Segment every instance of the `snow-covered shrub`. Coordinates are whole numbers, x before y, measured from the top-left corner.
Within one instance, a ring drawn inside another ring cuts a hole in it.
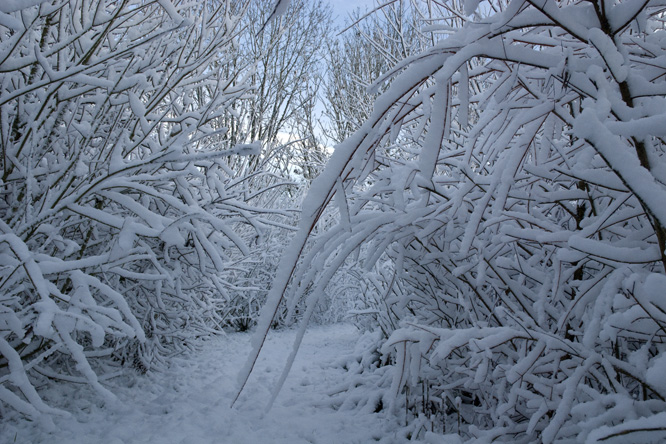
[[[248,94],[251,66],[238,66],[235,62],[239,17],[245,12],[243,2],[212,0],[194,2],[93,0],[89,1],[57,0],[45,2],[3,2],[0,6],[0,338],[0,402],[33,417],[53,410],[43,403],[35,389],[39,378],[91,383],[107,400],[114,397],[100,382],[121,362],[144,372],[187,345],[193,337],[221,330],[224,309],[230,302],[234,262],[250,253],[249,241],[260,235],[264,227],[280,223],[273,213],[269,221],[252,203],[253,197],[263,192],[232,168],[239,156],[255,157],[261,144],[231,144],[221,124],[234,102]]]
[[[389,87],[376,101],[373,113],[358,131],[337,147],[325,171],[313,184],[305,203],[293,253],[285,256],[265,309],[262,328],[269,322],[283,296],[299,299],[308,288],[309,312],[340,268],[351,259],[367,272],[369,295],[366,309],[374,312],[388,337],[382,350],[394,358],[392,390],[382,403],[396,413],[421,398],[438,399],[429,423],[420,416],[413,422],[414,435],[433,428],[435,421],[458,425],[460,434],[479,442],[656,441],[664,438],[663,416],[666,394],[658,375],[664,370],[666,233],[664,126],[666,111],[664,1],[587,2],[514,0],[505,2],[428,2],[421,11],[434,42],[429,48],[399,63],[384,79],[392,79]],[[311,233],[327,207],[337,207],[341,222],[313,240],[313,247],[304,254]],[[248,374],[256,354],[251,357],[244,374]]]
[[[239,331],[246,331],[256,324],[261,306],[265,303],[267,293],[276,272],[279,257],[288,246],[289,238],[294,230],[298,212],[296,208],[302,197],[307,184],[284,180],[282,173],[270,164],[273,156],[262,155],[262,159],[252,167],[252,172],[246,172],[243,176],[249,188],[256,191],[246,194],[247,203],[253,207],[255,212],[262,215],[261,219],[253,219],[253,226],[239,222],[235,228],[243,238],[249,239],[249,253],[245,254],[238,250],[230,257],[230,263],[225,274],[226,279],[234,284],[228,290],[229,302],[219,311],[225,325]],[[282,320],[276,320],[277,324],[282,325]],[[271,151],[275,154],[276,149]]]

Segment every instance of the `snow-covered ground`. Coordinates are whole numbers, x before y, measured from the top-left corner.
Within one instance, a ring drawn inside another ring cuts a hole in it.
[[[328,401],[328,392],[345,381],[346,372],[336,361],[352,352],[360,333],[348,324],[322,327],[313,327],[306,336],[284,387],[270,412],[265,413],[265,407],[291,348],[296,332],[287,330],[271,333],[249,384],[234,408],[230,408],[236,386],[236,377],[249,352],[251,334],[232,334],[210,340],[193,356],[173,358],[171,367],[165,372],[134,377],[116,382],[112,388],[121,402],[114,406],[97,405],[87,386],[61,386],[45,394],[50,402],[69,408],[75,414],[70,418],[54,418],[56,429],[50,432],[33,423],[8,421],[2,428],[0,442],[33,443],[94,443],[123,444],[146,443],[157,444],[180,443],[286,443],[367,443],[379,441],[389,443],[403,441],[389,433],[393,421],[382,414],[367,414],[352,410],[334,410]],[[58,401],[54,397],[67,397]]]

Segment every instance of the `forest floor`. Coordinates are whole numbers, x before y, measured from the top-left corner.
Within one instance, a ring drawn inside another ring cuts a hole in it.
[[[226,443],[233,444],[289,443],[394,443],[404,442],[395,433],[395,419],[382,414],[364,413],[354,410],[336,410],[328,400],[331,391],[345,383],[347,374],[340,362],[340,358],[351,354],[360,335],[353,326],[343,324],[311,328],[307,334],[284,386],[272,409],[266,414],[266,406],[274,386],[280,375],[296,334],[294,330],[272,332],[248,385],[233,409],[229,407],[236,390],[238,372],[245,362],[250,349],[251,333],[236,333],[206,341],[200,349],[190,355],[173,358],[168,369],[162,372],[134,376],[110,387],[121,401],[114,406],[99,405],[86,385],[61,385],[45,393],[46,402],[73,412],[70,418],[54,418],[55,429],[50,431],[35,423],[11,420],[0,427],[0,443],[33,443],[129,444],[140,443],[163,444],[177,443],[190,444]]]

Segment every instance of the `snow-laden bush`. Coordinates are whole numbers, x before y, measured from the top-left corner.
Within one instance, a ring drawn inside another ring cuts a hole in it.
[[[388,337],[381,350],[394,361],[392,387],[381,403],[392,412],[405,412],[415,434],[455,423],[453,430],[476,442],[642,442],[663,440],[666,391],[663,380],[665,347],[666,186],[664,136],[666,110],[664,1],[587,2],[514,0],[505,2],[429,2],[420,10],[433,37],[431,47],[400,62],[386,77],[391,85],[376,101],[372,115],[355,134],[337,147],[325,171],[313,184],[303,208],[300,232],[292,243],[294,251],[284,258],[264,311],[256,349],[243,374],[248,374],[261,346],[263,335],[288,287],[287,299],[308,299],[307,317],[340,268],[352,261],[366,271],[367,313],[375,317]],[[327,206],[338,210],[341,222],[313,239],[310,235]],[[417,416],[417,403],[431,405]]]
[[[216,0],[190,2],[115,0],[57,1],[3,2],[0,6],[0,346],[0,403],[32,417],[54,410],[42,402],[35,388],[42,378],[89,383],[108,400],[114,396],[100,383],[124,363],[144,372],[187,345],[194,337],[220,330],[235,282],[230,282],[251,250],[250,241],[292,215],[258,210],[252,202],[264,191],[234,168],[239,156],[257,156],[261,148],[258,143],[232,145],[221,125],[234,102],[248,94],[251,66],[238,66],[234,61],[243,2]]]
[[[242,189],[255,190],[244,195],[254,212],[263,214],[261,219],[255,219],[257,223],[252,225],[239,222],[235,227],[237,232],[248,241],[249,252],[245,254],[238,250],[231,257],[225,275],[228,281],[233,284],[228,290],[228,301],[219,312],[225,324],[237,331],[246,331],[256,324],[260,309],[265,302],[270,284],[275,275],[279,258],[289,243],[289,237],[295,229],[298,211],[295,207],[302,198],[306,183],[299,181],[285,181],[286,173],[275,167],[275,158],[282,150],[285,157],[290,156],[287,150],[274,147],[268,154],[263,153],[260,160],[254,158],[251,165],[236,165],[236,169],[245,173],[241,175],[247,183]],[[282,325],[282,320],[276,320],[277,325]]]

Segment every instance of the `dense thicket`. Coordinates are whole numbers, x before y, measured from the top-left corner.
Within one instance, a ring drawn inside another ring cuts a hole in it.
[[[241,375],[247,380],[270,327],[302,317],[304,326],[328,307],[336,315],[352,306],[358,323],[379,330],[366,355],[348,368],[358,373],[339,406],[387,411],[405,421],[404,437],[422,437],[425,431],[455,432],[475,442],[646,442],[666,437],[666,344],[666,152],[666,2],[661,0],[587,1],[390,1],[334,44],[320,45],[329,30],[330,12],[319,2],[292,1],[287,13],[265,24],[273,6],[269,2],[137,0],[34,0],[0,5],[0,409],[12,408],[31,418],[62,413],[43,403],[36,387],[51,380],[91,384],[104,399],[114,399],[103,383],[129,365],[140,371],[158,367],[201,335],[251,327],[263,305],[253,353]],[[291,238],[302,184],[317,174],[324,153],[317,139],[315,103],[323,82],[332,139],[341,140],[325,170],[312,184],[295,237]],[[331,67],[327,79],[319,75],[322,48],[327,48]],[[299,141],[281,144],[283,131]]]
[[[647,0],[566,2],[513,0],[484,2],[411,2],[414,15],[423,19],[422,31],[433,36],[429,47],[401,61],[377,83],[390,80],[390,86],[379,96],[367,121],[336,149],[325,171],[313,184],[305,203],[294,253],[284,257],[257,336],[257,354],[270,319],[284,296],[295,306],[302,297],[310,303],[306,317],[322,295],[331,290],[337,273],[360,269],[365,311],[386,334],[380,345],[385,358],[373,360],[366,370],[392,376],[390,381],[368,378],[381,396],[365,396],[370,409],[387,408],[405,418],[414,437],[427,430],[454,431],[479,442],[550,442],[564,441],[645,442],[664,438],[666,301],[664,291],[666,196],[664,127],[666,104],[664,2]],[[338,225],[314,237],[309,236],[328,207],[340,214]],[[245,375],[251,370],[256,353],[249,360]],[[391,371],[375,368],[389,361]]]
[[[0,409],[13,408],[34,419],[44,412],[62,414],[44,403],[35,388],[49,380],[91,384],[104,399],[114,399],[102,382],[120,372],[121,365],[143,371],[165,364],[167,357],[189,347],[193,338],[221,331],[224,326],[248,327],[274,270],[262,263],[294,223],[298,183],[284,187],[287,170],[274,161],[275,138],[239,137],[228,124],[240,116],[237,106],[256,99],[257,58],[239,44],[257,36],[245,26],[250,3],[222,0],[188,2],[115,0],[2,2],[0,11],[0,295]],[[285,104],[286,113],[293,113],[293,106]]]

